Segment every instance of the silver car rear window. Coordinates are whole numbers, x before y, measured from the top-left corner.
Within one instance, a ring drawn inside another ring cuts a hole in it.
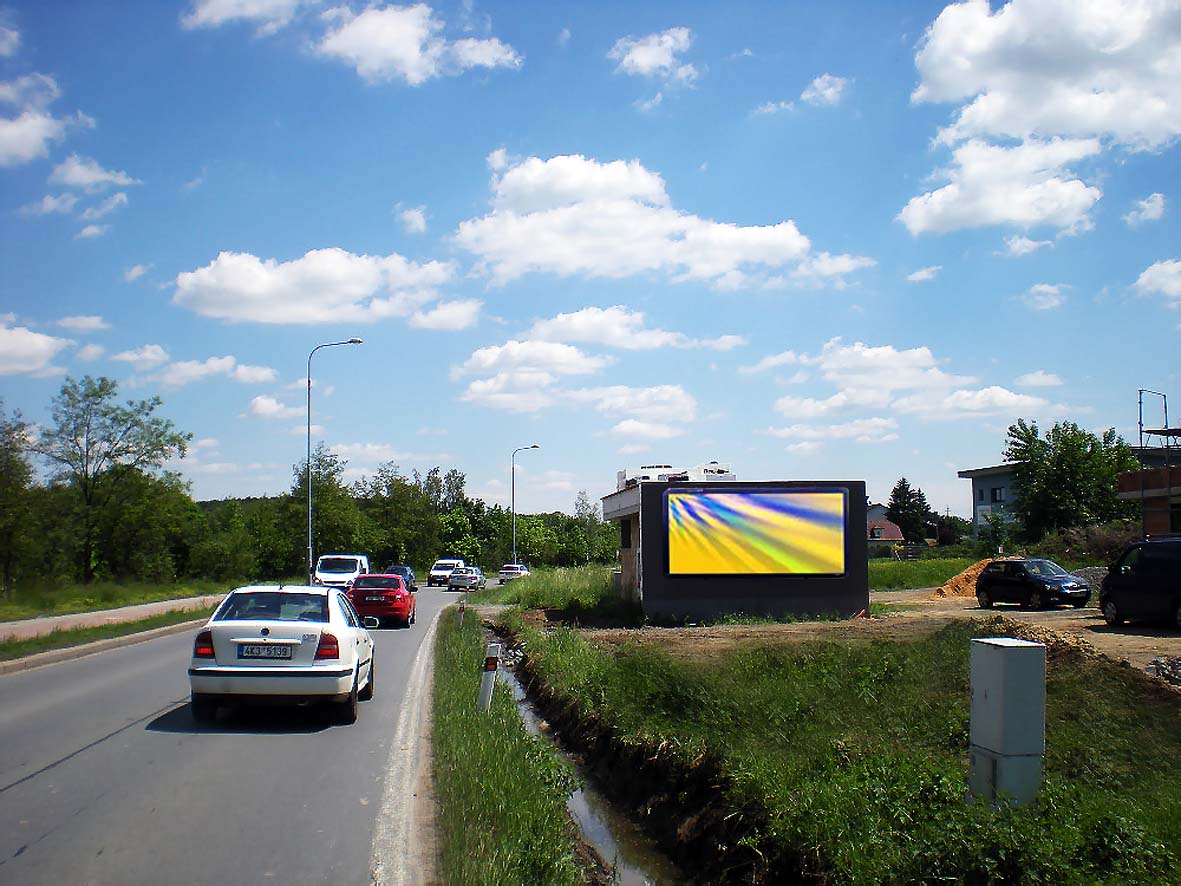
[[[328,622],[327,597],[321,594],[265,591],[248,591],[230,595],[214,615],[214,621],[245,620],[260,620]]]

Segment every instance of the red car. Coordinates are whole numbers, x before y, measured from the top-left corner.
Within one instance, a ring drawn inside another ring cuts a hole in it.
[[[382,623],[392,621],[406,629],[416,620],[416,597],[407,587],[402,577],[395,574],[362,574],[353,581],[347,592],[347,596],[359,615],[363,617],[375,617]]]

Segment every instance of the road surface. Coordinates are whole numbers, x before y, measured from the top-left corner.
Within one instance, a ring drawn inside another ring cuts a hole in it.
[[[414,736],[406,733],[424,699],[410,687],[415,709],[402,710],[418,650],[436,614],[459,595],[425,587],[418,595],[418,623],[409,630],[375,630],[377,671],[375,699],[362,705],[357,724],[339,727],[313,710],[260,709],[222,714],[214,725],[196,725],[189,714],[187,672],[193,631],[0,677],[0,883],[41,884],[217,884],[370,884],[375,865],[383,882],[414,882],[409,850],[415,839],[412,811]],[[384,795],[387,771],[408,788]]]

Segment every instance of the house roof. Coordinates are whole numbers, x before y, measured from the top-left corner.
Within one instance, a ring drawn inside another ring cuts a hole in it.
[[[1004,475],[1012,475],[1015,471],[1016,465],[1011,463],[973,469],[959,470],[956,475],[960,478],[969,478]]]
[[[888,540],[901,541],[905,539],[899,526],[891,521],[887,520],[869,520],[867,523],[867,538],[873,537],[873,529],[881,529],[881,534],[877,537],[882,540]]]

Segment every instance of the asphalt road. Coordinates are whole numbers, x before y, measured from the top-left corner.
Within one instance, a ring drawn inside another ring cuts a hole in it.
[[[405,770],[406,737],[403,704],[417,652],[436,613],[459,595],[425,587],[418,594],[418,623],[408,630],[375,630],[377,663],[376,698],[362,704],[358,723],[342,727],[314,710],[267,708],[220,714],[216,724],[196,725],[189,714],[187,667],[191,651],[192,631],[0,677],[0,884],[185,884],[370,884],[372,858],[383,858],[388,869],[403,869],[405,860],[391,857],[409,846],[386,846],[375,856],[374,836],[380,810],[402,801],[383,795],[387,771]],[[382,825],[378,842],[413,840],[414,832]]]

